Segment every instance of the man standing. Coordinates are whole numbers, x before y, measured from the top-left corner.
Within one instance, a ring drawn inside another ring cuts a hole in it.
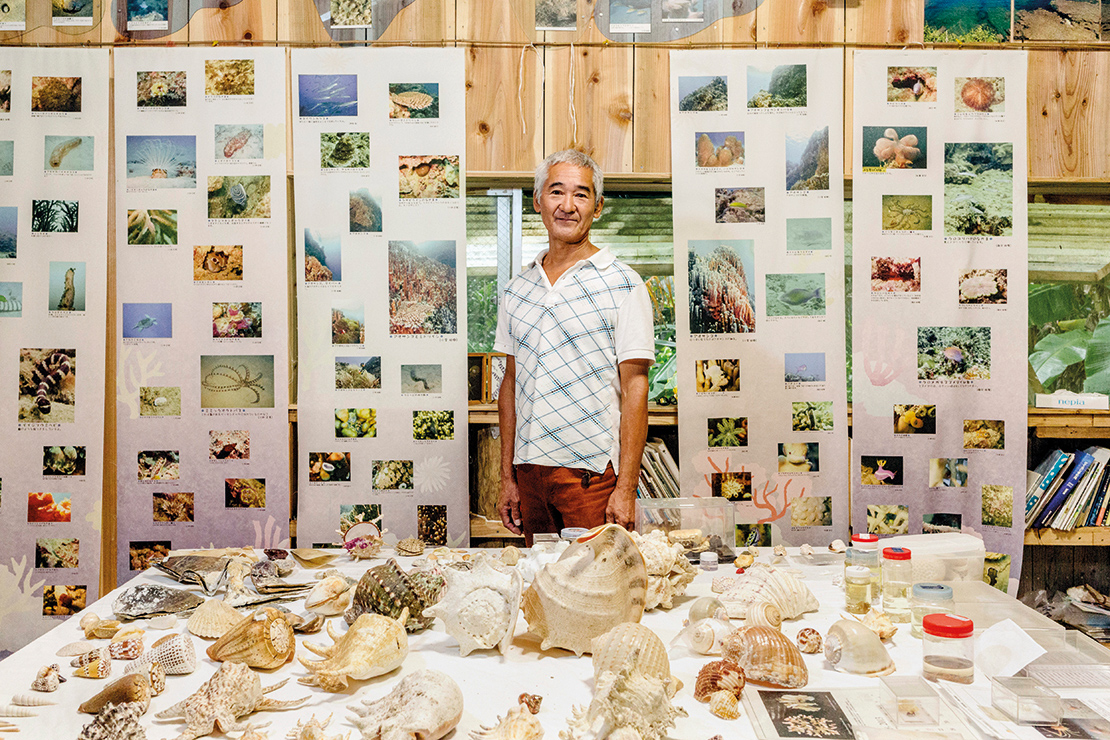
[[[533,204],[549,234],[549,247],[507,285],[499,309],[495,349],[508,355],[498,401],[501,436],[501,492],[498,509],[504,526],[517,533],[523,532],[529,547],[535,532],[557,532],[564,527],[594,527],[610,521],[630,528],[634,520],[636,490],[647,429],[648,368],[654,361],[654,337],[650,297],[642,280],[631,268],[615,260],[609,249],[599,249],[589,241],[589,230],[603,208],[603,177],[599,166],[585,153],[567,149],[551,155],[536,169]]]

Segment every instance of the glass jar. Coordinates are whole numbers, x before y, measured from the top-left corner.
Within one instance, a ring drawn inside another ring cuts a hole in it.
[[[863,566],[869,569],[872,577],[871,598],[873,603],[878,602],[880,590],[880,567],[878,547],[879,536],[871,534],[854,534],[851,539],[851,544],[846,551],[845,564],[845,569],[852,566]]]
[[[942,584],[922,582],[913,585],[910,602],[911,622],[911,635],[918,638],[922,637],[922,620],[925,615],[933,613],[952,613],[955,608],[952,589],[948,586]]]
[[[871,571],[865,566],[851,566],[846,569],[844,582],[845,598],[845,611],[854,614],[864,614],[870,609],[871,601]]]
[[[924,678],[933,681],[941,680],[964,684],[973,683],[975,673],[974,654],[973,621],[968,618],[952,614],[927,614],[923,619],[923,655],[922,674]]]
[[[894,623],[907,623],[911,621],[911,616],[909,600],[912,583],[911,551],[905,547],[883,548],[881,572],[882,583],[881,592],[882,609]]]

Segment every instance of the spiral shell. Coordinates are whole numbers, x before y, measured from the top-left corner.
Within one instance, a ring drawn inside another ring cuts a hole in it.
[[[130,660],[136,658],[142,654],[144,646],[142,636],[138,637],[129,637],[119,641],[114,640],[107,648],[109,654],[111,658],[121,660]]]
[[[481,557],[470,570],[445,569],[446,591],[441,601],[425,610],[425,616],[433,615],[443,620],[447,633],[459,641],[461,655],[465,656],[476,649],[497,648],[504,655],[514,634],[521,599],[522,581],[519,571],[507,569],[503,571],[494,568],[486,557]]]
[[[733,627],[726,619],[714,618],[708,618],[699,620],[685,627],[679,634],[672,643],[681,641],[685,641],[693,651],[703,655],[715,655],[720,654],[723,642],[732,631]]]
[[[894,672],[895,666],[886,649],[877,635],[858,621],[842,619],[832,625],[826,635],[824,651],[826,658],[838,671],[865,676],[882,676]]]
[[[35,691],[46,692],[52,692],[58,689],[59,684],[66,681],[65,677],[61,675],[61,670],[58,664],[56,663],[41,667],[31,685],[31,689]]]
[[[728,720],[734,720],[740,717],[739,701],[737,696],[730,691],[723,690],[713,693],[709,699],[710,709],[711,713],[720,718]]]
[[[592,661],[595,680],[607,671],[618,673],[624,666],[629,666],[646,676],[668,679],[671,675],[669,660],[664,642],[649,628],[639,623],[626,622],[618,625],[599,637],[593,639],[591,643]]]
[[[98,660],[106,660],[110,661],[112,657],[108,648],[98,648],[82,654],[72,659],[70,665],[74,667],[81,667]]]
[[[196,667],[196,658],[195,649],[192,639],[189,635],[181,633],[175,633],[163,637],[156,641],[149,650],[126,666],[125,673],[133,673],[139,671],[149,671],[148,666],[154,662],[159,662],[167,675],[181,675],[191,673]]]
[[[14,718],[25,717],[35,717],[39,715],[30,707],[24,706],[10,705],[8,706],[0,706],[0,717],[10,717]]]
[[[729,691],[739,697],[745,684],[745,675],[743,669],[735,663],[729,660],[719,660],[706,664],[699,672],[695,683],[694,694],[695,699],[701,702],[708,702],[712,694],[721,690]]]
[[[703,619],[710,618],[717,616],[718,610],[724,611],[724,605],[717,599],[713,597],[700,597],[691,603],[688,614],[688,619],[691,624],[695,623]]]
[[[152,696],[160,695],[165,690],[166,684],[166,671],[158,660],[147,664],[147,674],[150,682]]]
[[[772,603],[778,610],[783,619],[792,619],[810,611],[815,611],[820,607],[817,599],[803,582],[785,571],[764,565],[758,565],[751,568],[730,588],[720,594],[719,599],[724,604],[729,617],[745,618],[748,609],[752,604],[763,601]]]
[[[821,634],[815,629],[811,627],[805,627],[799,630],[796,638],[797,644],[802,653],[811,654],[819,653],[822,649],[823,645],[823,640]]]
[[[808,683],[808,670],[799,649],[779,631],[769,627],[739,627],[726,639],[722,649],[723,658],[733,661],[743,669],[747,681],[783,688],[802,688]]]
[[[79,706],[77,711],[90,714],[97,714],[108,704],[119,704],[127,702],[135,702],[141,705],[143,713],[148,708],[152,694],[151,686],[148,676],[141,674],[128,674],[117,680]]]
[[[55,705],[59,702],[54,701],[47,697],[37,695],[23,694],[17,694],[12,697],[11,704],[18,706],[24,706],[31,707],[40,706]]]
[[[747,608],[746,621],[747,625],[754,626],[765,626],[781,630],[782,616],[777,607],[769,602],[761,601],[752,604]]]
[[[235,661],[244,663],[251,667],[266,669],[276,668],[292,660],[296,645],[293,629],[279,610],[269,607],[263,607],[244,618],[208,648],[206,652],[209,658],[218,662]]]
[[[111,673],[111,658],[106,656],[94,658],[91,662],[78,667],[72,675],[79,677],[94,678],[106,678]]]

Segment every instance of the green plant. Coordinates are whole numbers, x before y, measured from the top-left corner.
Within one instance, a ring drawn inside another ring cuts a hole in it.
[[[1031,369],[1045,392],[1062,390],[1110,393],[1110,289],[1102,283],[1090,284],[1032,284],[1029,289],[1029,361]]]
[[[496,331],[498,298],[496,276],[467,276],[468,329],[468,352],[492,352]]]
[[[645,281],[652,302],[656,352],[656,361],[649,371],[649,381],[648,400],[657,403],[668,404],[676,402],[676,375],[677,359],[675,337],[675,315],[674,282],[673,276],[652,276]]]

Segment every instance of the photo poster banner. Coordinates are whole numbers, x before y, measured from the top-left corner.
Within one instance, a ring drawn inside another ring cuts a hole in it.
[[[983,578],[1004,591],[1019,574],[1023,544],[1026,455],[1027,365],[1025,345],[1027,305],[1027,244],[1026,53],[1018,51],[864,52],[855,53],[854,105],[853,412],[853,531],[884,535],[960,531],[982,535],[988,556]]]
[[[341,543],[348,528],[366,521],[386,531],[387,543],[415,535],[430,545],[464,546],[469,540],[467,403],[464,61],[462,49],[350,49],[292,50],[292,71],[299,340],[298,427],[298,546]]]
[[[839,50],[682,51],[671,54],[672,154],[676,305],[690,307],[676,312],[682,496],[719,496],[735,502],[737,544],[824,544],[846,535],[848,519],[846,480],[848,468],[844,326],[844,220],[842,164],[843,55]]]
[[[109,62],[107,50],[8,48],[0,53],[0,419],[0,533],[0,655],[17,649],[97,599],[100,573],[107,254],[107,225]]]
[[[283,547],[289,544],[288,313],[286,170],[286,55],[278,48],[119,48],[115,55],[117,334],[117,405],[118,575],[120,584],[172,549],[233,546]]]

